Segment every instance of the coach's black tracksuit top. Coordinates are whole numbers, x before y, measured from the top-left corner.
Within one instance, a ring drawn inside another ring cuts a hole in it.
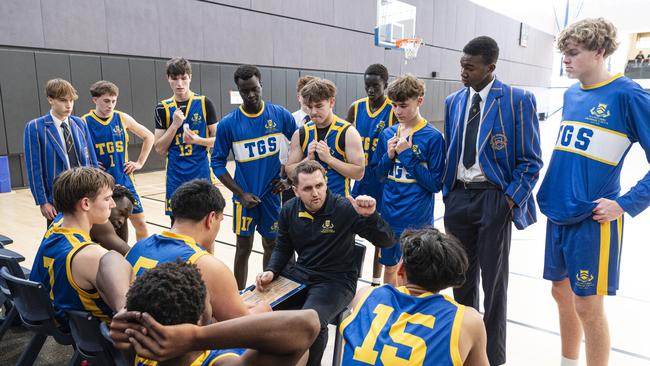
[[[295,250],[299,256],[294,267],[304,273],[311,283],[333,280],[345,283],[355,289],[358,276],[354,255],[354,239],[357,234],[379,247],[389,247],[396,243],[391,227],[375,212],[367,218],[358,214],[347,199],[328,190],[324,205],[315,213],[308,212],[298,197],[289,200],[281,210],[279,221],[279,231],[276,244],[266,269],[277,275],[282,272]]]

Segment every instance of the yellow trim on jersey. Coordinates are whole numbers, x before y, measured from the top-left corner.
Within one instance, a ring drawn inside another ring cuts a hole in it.
[[[575,121],[569,120],[563,120],[561,124],[575,124],[595,129],[601,130],[605,132],[621,136],[629,139],[628,135],[624,133],[609,129],[598,126],[595,125],[582,122]]]
[[[415,179],[398,179],[392,176],[387,176],[387,179],[389,179],[396,182],[401,183],[415,183],[418,181]]]
[[[216,362],[226,357],[239,357],[241,356],[236,353],[232,352],[226,352],[228,353],[224,353],[216,357],[210,362],[208,366],[214,366]],[[200,363],[195,366],[201,366],[201,363]],[[190,366],[194,366],[194,363],[190,365]]]
[[[621,73],[617,73],[608,79],[604,81],[595,84],[585,85],[581,84],[580,87],[584,90],[588,90],[597,88],[606,85],[623,76],[623,74]]]
[[[356,124],[358,112],[358,104],[364,99],[360,99],[354,102],[354,122],[352,123]]]
[[[298,217],[301,218],[307,218],[313,220],[314,220],[314,217],[310,214],[309,213],[304,211],[300,211],[299,213],[298,211]]]
[[[174,232],[167,230],[165,230],[160,234],[161,236],[170,238],[184,241],[187,245],[193,249],[198,252],[205,252],[205,250],[197,244],[195,240],[191,237],[186,235]]]
[[[410,136],[412,142],[412,138],[415,133],[423,128],[427,125],[427,121],[423,118],[421,118],[419,122],[411,129]],[[397,130],[396,134],[399,139],[401,136],[401,130],[403,126],[404,125],[400,123]]]
[[[189,96],[188,102],[184,111],[183,112],[187,119],[188,115],[188,112],[194,99],[195,99],[195,93],[191,91],[190,92],[190,98]],[[179,109],[175,97],[172,97],[172,101],[171,106],[173,106],[177,109]]]
[[[608,295],[608,290],[609,260],[611,240],[611,226],[612,222],[609,222],[600,224],[600,247],[597,286],[597,295]]]
[[[112,120],[116,111],[113,111],[108,119],[105,121],[100,117],[96,114],[96,109],[92,109],[86,114],[81,118],[85,121],[85,117],[87,117],[87,116],[92,118],[97,122],[105,126],[109,124]]]
[[[343,335],[345,328],[355,319],[363,305],[367,299],[374,290],[380,287],[371,287],[361,298],[354,308],[351,314],[340,323],[340,334]]]
[[[458,306],[453,323],[450,339],[450,355],[454,366],[462,366],[463,364],[462,358],[460,354],[459,344],[460,332],[464,315],[465,310],[465,306],[459,305],[452,301],[452,302]]]
[[[234,141],[233,140],[232,144],[237,144],[255,141],[258,141],[265,138],[277,136],[281,136],[283,134],[281,133],[271,133],[273,134],[269,134],[262,136],[258,137],[249,139]]]
[[[236,235],[240,235],[241,231],[242,211],[242,206],[239,202],[235,201],[236,210],[234,220],[235,220],[234,225],[235,223],[235,233]]]
[[[205,96],[200,96],[199,99],[201,100],[203,116],[205,124],[206,124],[206,137],[209,137],[210,135],[208,126],[207,115],[206,109]]]
[[[388,97],[385,97],[385,100],[383,104],[373,113],[371,112],[369,103],[369,99],[367,96],[366,98],[362,98],[366,101],[366,111],[369,117],[371,118],[375,118],[378,114],[382,112],[385,107],[391,102]]]
[[[107,315],[102,312],[94,301],[101,298],[99,292],[95,290],[92,292],[82,289],[75,281],[72,275],[71,264],[73,258],[79,251],[87,246],[96,244],[91,241],[88,234],[80,230],[72,228],[65,228],[57,227],[52,229],[52,233],[57,233],[63,235],[72,247],[72,248],[66,257],[66,277],[71,287],[76,291],[80,301],[85,309],[96,317],[105,322],[110,320]],[[79,241],[73,234],[80,234],[84,238],[84,242]]]
[[[413,296],[409,290],[406,286],[400,286],[396,288],[397,291],[410,296]],[[430,292],[425,292],[415,297],[422,298],[435,295],[434,293]]]
[[[236,161],[240,162],[248,162],[261,159],[264,158],[278,154],[279,154],[279,149],[275,151],[268,153],[264,155],[259,156],[247,159],[239,160]]]
[[[605,164],[614,166],[618,166],[618,163],[615,163],[598,158],[594,156],[568,148],[560,147],[555,147],[554,150],[558,150],[563,151],[574,153],[600,162]]]
[[[243,104],[239,106],[240,111],[247,117],[251,118],[255,118],[259,116],[264,112],[265,108],[265,103],[266,102],[262,101],[262,106],[259,112],[258,112],[254,114],[249,114],[244,110],[243,105]]]
[[[394,114],[392,110],[391,111],[391,112],[389,116],[388,128],[389,127],[391,127],[394,123]]]

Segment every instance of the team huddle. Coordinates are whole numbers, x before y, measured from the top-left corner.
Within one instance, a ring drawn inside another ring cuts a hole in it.
[[[191,91],[192,69],[186,58],[168,60],[166,74],[173,96],[156,104],[154,133],[115,107],[120,91],[114,83],[102,80],[89,87],[95,108],[81,118],[70,115],[78,93],[68,81],[54,78],[45,85],[51,112],[26,124],[24,137],[26,166],[30,189],[48,225],[29,277],[49,290],[59,324],[67,326],[67,310],[83,310],[110,324],[114,344],[138,365],[320,365],[328,339],[327,327],[348,305],[354,310],[340,325],[343,365],[500,365],[506,362],[507,285],[512,222],[519,231],[536,222],[536,203],[548,219],[544,270],[559,308],[563,365],[577,365],[583,333],[588,365],[607,365],[610,336],[603,306],[604,295],[615,295],[618,285],[624,211],[634,217],[650,205],[650,171],[628,192],[620,196],[619,178],[624,159],[633,142],[639,142],[650,162],[650,95],[629,78],[608,73],[604,60],[616,50],[616,28],[603,18],[577,21],[557,35],[568,76],[580,80],[565,92],[561,128],[536,201],[533,192],[543,164],[535,96],[494,77],[499,51],[496,41],[483,35],[466,43],[460,62],[463,88],[445,98],[443,134],[419,114],[425,95],[425,82],[407,73],[389,82],[389,71],[381,64],[370,65],[363,74],[366,97],[351,103],[345,120],[334,114],[337,86],[328,80],[311,76],[300,77],[296,90],[300,109],[293,114],[284,107],[264,101],[262,73],[253,65],[241,65],[232,76],[243,103],[219,120],[212,100]],[[133,173],[143,167],[152,148],[166,158],[165,213],[171,217],[171,229],[149,236]],[[256,230],[263,237],[263,270],[254,278],[257,291],[263,291],[281,275],[306,286],[281,310],[244,303],[238,293],[247,286],[248,263]],[[217,179],[233,194],[232,229],[237,238],[233,273],[219,258],[213,246],[227,205],[215,183]],[[372,287],[357,290],[355,239],[359,235],[376,248]],[[434,228],[434,194],[443,191],[445,234]],[[144,141],[137,160],[128,159],[129,131]],[[137,243],[129,247],[127,218],[135,229]],[[228,158],[234,159],[234,177],[227,168]],[[438,292],[453,286],[453,298]],[[480,314],[480,284],[485,296]]]

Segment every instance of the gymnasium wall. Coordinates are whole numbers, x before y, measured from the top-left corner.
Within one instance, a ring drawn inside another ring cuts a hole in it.
[[[232,76],[237,64],[250,63],[262,66],[265,99],[296,111],[295,83],[300,75],[309,74],[332,79],[339,88],[335,113],[344,117],[351,101],[364,96],[362,74],[368,64],[380,62],[386,65],[392,75],[410,72],[425,80],[428,92],[422,113],[430,121],[442,121],[444,97],[459,88],[459,61],[465,42],[478,35],[490,35],[499,42],[501,53],[497,68],[498,78],[515,85],[537,89],[549,87],[553,57],[553,36],[530,28],[527,47],[519,47],[519,22],[513,20],[464,0],[405,0],[417,7],[417,33],[426,40],[417,58],[405,65],[401,52],[374,47],[372,31],[376,21],[376,0],[38,0],[2,0],[0,4],[0,155],[9,155],[13,187],[26,186],[22,154],[23,129],[25,122],[49,111],[43,88],[48,79],[61,76],[71,81],[81,95],[75,106],[75,115],[85,114],[91,106],[88,85],[99,79],[111,80],[120,87],[119,109],[132,115],[141,123],[153,129],[153,109],[156,102],[171,95],[164,73],[165,60],[174,56],[184,56],[193,62],[192,89],[208,96],[214,101],[219,115],[224,115],[231,110],[229,91],[235,89]],[[145,170],[164,168],[164,159],[152,151]],[[132,135],[130,155],[136,157],[141,143]]]

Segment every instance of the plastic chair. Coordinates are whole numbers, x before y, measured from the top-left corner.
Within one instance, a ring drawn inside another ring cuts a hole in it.
[[[36,282],[13,276],[6,267],[0,269],[0,276],[5,282],[11,293],[16,308],[20,316],[24,326],[31,331],[36,333],[21,356],[16,365],[21,366],[33,365],[48,336],[52,336],[57,343],[64,345],[75,345],[72,336],[68,333],[60,329],[54,317],[54,310],[48,293],[41,283]],[[82,361],[81,354],[76,350],[69,364],[77,366]]]
[[[2,247],[10,244],[13,243],[13,240],[10,238],[6,236],[0,234],[0,248],[2,248]]]
[[[0,278],[0,306],[3,306],[5,310],[5,316],[0,321],[0,341],[12,325],[20,325],[20,321],[17,310],[13,304],[11,294],[7,286],[5,281]],[[0,247],[0,268],[4,267],[8,268],[9,273],[19,278],[27,278],[28,274],[25,274],[25,269],[18,264],[26,259],[21,255],[15,252]]]
[[[342,361],[342,346],[343,338],[340,332],[340,324],[346,317],[350,315],[351,311],[350,306],[346,307],[329,323],[336,326],[336,331],[332,364],[334,366],[340,366]],[[355,265],[358,270],[358,278],[361,277],[366,250],[366,246],[358,241],[355,241],[354,255],[355,257]]]
[[[78,352],[93,365],[104,366],[115,366],[128,365],[121,356],[118,351],[114,349],[112,342],[107,341],[103,335],[100,326],[103,323],[89,313],[84,311],[67,311],[72,336],[76,345]]]

